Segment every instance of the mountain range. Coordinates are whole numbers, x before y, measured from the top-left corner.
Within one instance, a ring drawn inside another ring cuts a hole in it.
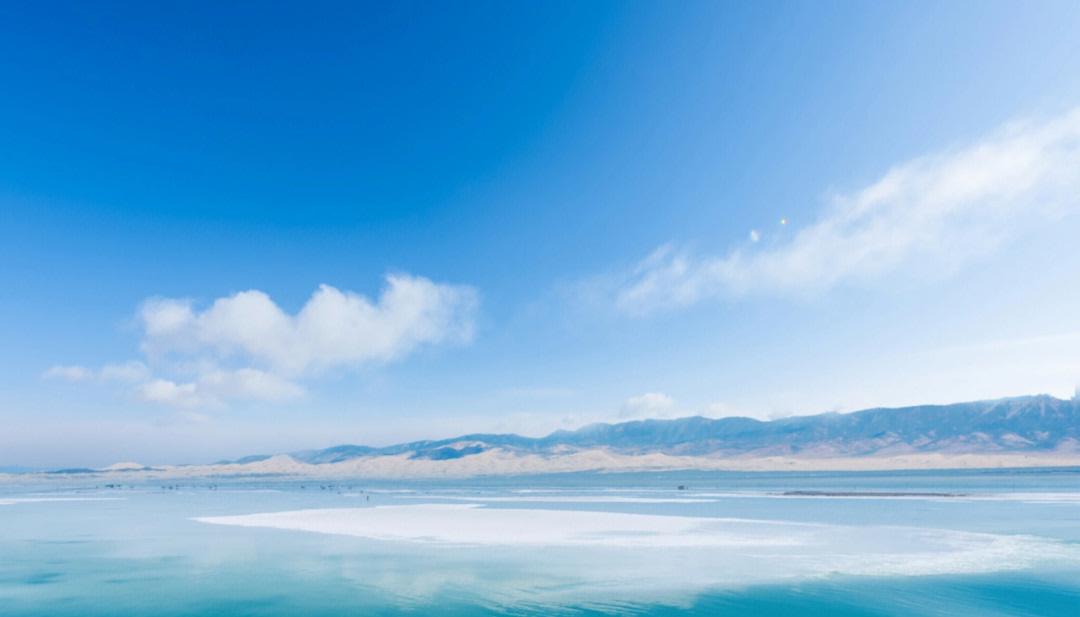
[[[256,455],[204,465],[168,465],[151,467],[123,461],[102,469],[66,469],[27,475],[23,469],[0,470],[0,478],[47,478],[94,477],[143,479],[239,476],[357,478],[454,477],[595,471],[699,470],[857,470],[1080,466],[1080,395],[1069,400],[1042,395],[955,404],[871,409],[849,413],[828,413],[763,421],[742,417],[660,419],[592,424],[573,431],[561,430],[542,437],[528,437],[512,434],[470,434],[442,440],[426,440],[381,447],[350,445],[272,455]]]
[[[398,456],[436,461],[459,459],[494,449],[520,454],[552,456],[599,448],[621,455],[662,454],[672,456],[727,458],[788,457],[823,458],[903,455],[921,453],[972,454],[1080,452],[1080,399],[1065,400],[1043,395],[986,401],[898,408],[878,408],[848,413],[828,413],[763,421],[742,417],[711,418],[699,417],[592,424],[573,431],[561,430],[536,439],[512,434],[472,434],[441,440],[427,440],[382,447],[342,445],[325,449],[289,453],[295,461],[314,465],[338,463],[359,458]],[[247,464],[270,458],[266,456],[251,456],[219,464]]]

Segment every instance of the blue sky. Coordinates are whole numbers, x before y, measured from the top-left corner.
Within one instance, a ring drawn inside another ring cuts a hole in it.
[[[0,204],[0,463],[40,466],[189,462],[348,443],[379,444],[483,430],[538,434],[597,421],[690,415],[768,417],[1037,393],[1071,396],[1080,378],[1080,37],[1080,5],[977,3],[550,4],[531,8],[503,3],[291,6],[7,4],[0,12]]]

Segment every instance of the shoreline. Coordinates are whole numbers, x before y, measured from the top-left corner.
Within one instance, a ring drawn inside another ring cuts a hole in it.
[[[625,455],[597,449],[546,457],[533,454],[519,455],[496,448],[479,454],[443,461],[412,459],[408,455],[363,457],[335,463],[315,464],[302,463],[284,454],[253,463],[177,466],[40,472],[17,474],[0,474],[0,482],[89,479],[121,481],[196,478],[279,478],[436,479],[520,476],[586,472],[612,473],[696,471],[769,472],[840,472],[994,470],[1080,467],[1080,454],[1028,453],[1002,454],[957,454],[931,453],[876,457],[872,456],[819,458],[779,457],[753,457],[731,458],[674,456],[662,454]]]

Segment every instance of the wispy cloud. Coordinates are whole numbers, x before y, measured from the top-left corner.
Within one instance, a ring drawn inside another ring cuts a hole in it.
[[[262,291],[250,290],[217,299],[201,311],[191,299],[152,298],[143,303],[137,316],[144,332],[141,347],[147,362],[138,360],[92,369],[80,366],[55,366],[44,372],[43,377],[73,381],[126,382],[134,399],[186,409],[224,406],[230,400],[282,401],[301,397],[305,392],[301,379],[337,367],[355,368],[368,363],[384,363],[400,359],[426,345],[468,343],[473,335],[479,294],[470,286],[437,284],[428,279],[403,274],[387,276],[387,285],[377,301],[323,284],[295,316],[288,314]]]
[[[141,400],[153,403],[158,403],[178,407],[188,408],[208,406],[221,403],[214,399],[206,397],[197,392],[197,385],[193,383],[178,384],[164,379],[156,379],[138,386],[133,393]]]
[[[69,381],[85,381],[91,379],[94,375],[93,371],[84,367],[75,365],[71,366],[55,365],[43,373],[42,377],[48,379],[59,379]]]
[[[142,362],[137,360],[133,360],[120,364],[113,364],[102,367],[98,373],[101,379],[126,383],[132,383],[144,381],[150,377],[151,372],[148,366]]]
[[[690,305],[709,297],[770,293],[802,293],[820,291],[843,283],[871,281],[896,272],[916,277],[950,276],[973,260],[987,256],[1030,225],[1080,211],[1080,108],[1047,120],[1014,122],[971,145],[917,158],[894,167],[875,182],[852,192],[835,194],[819,220],[797,231],[789,241],[772,244],[757,241],[720,256],[699,257],[670,245],[663,245],[635,266],[618,275],[599,277],[582,284],[584,293],[634,315]]]
[[[778,409],[752,408],[737,406],[721,402],[710,404],[702,415],[711,418],[742,417],[756,419],[762,421],[770,421],[794,415],[789,411]]]
[[[300,385],[267,372],[249,368],[244,368],[231,371],[215,370],[201,376],[195,382],[179,383],[160,378],[141,384],[133,391],[137,399],[148,402],[159,403],[181,408],[220,407],[228,400],[247,400],[280,401],[303,396],[304,390]]]
[[[575,394],[574,389],[559,387],[518,387],[516,388],[506,388],[499,391],[500,395],[508,398],[523,399],[552,399],[569,397]]]
[[[624,404],[619,414],[619,419],[623,420],[666,417],[674,411],[676,405],[674,399],[661,392],[647,392],[639,396],[630,397]]]
[[[128,383],[144,381],[150,376],[150,369],[142,361],[135,360],[119,364],[108,364],[97,370],[77,365],[68,366],[58,365],[52,367],[43,373],[43,377],[47,379],[60,379],[70,381],[106,381]]]

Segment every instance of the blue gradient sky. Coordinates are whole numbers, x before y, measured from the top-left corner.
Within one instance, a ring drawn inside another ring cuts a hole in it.
[[[803,3],[555,4],[531,8],[503,3],[304,6],[184,3],[173,6],[9,3],[0,9],[0,419],[0,465],[98,465],[132,458],[144,463],[185,462],[348,443],[378,444],[476,431],[545,432],[601,420],[696,414],[774,416],[1039,393],[1071,396],[1080,378],[1080,154],[1080,6],[1074,3],[921,3],[811,5]],[[259,290],[286,317],[297,314],[322,284],[374,303],[393,286],[387,276],[409,281],[437,319],[410,322],[411,300],[335,317],[243,338],[238,329],[259,320],[244,313],[227,322],[199,314],[242,291]],[[151,334],[148,307],[166,301],[192,310],[192,321],[169,335]],[[356,337],[339,331],[360,322]]]

